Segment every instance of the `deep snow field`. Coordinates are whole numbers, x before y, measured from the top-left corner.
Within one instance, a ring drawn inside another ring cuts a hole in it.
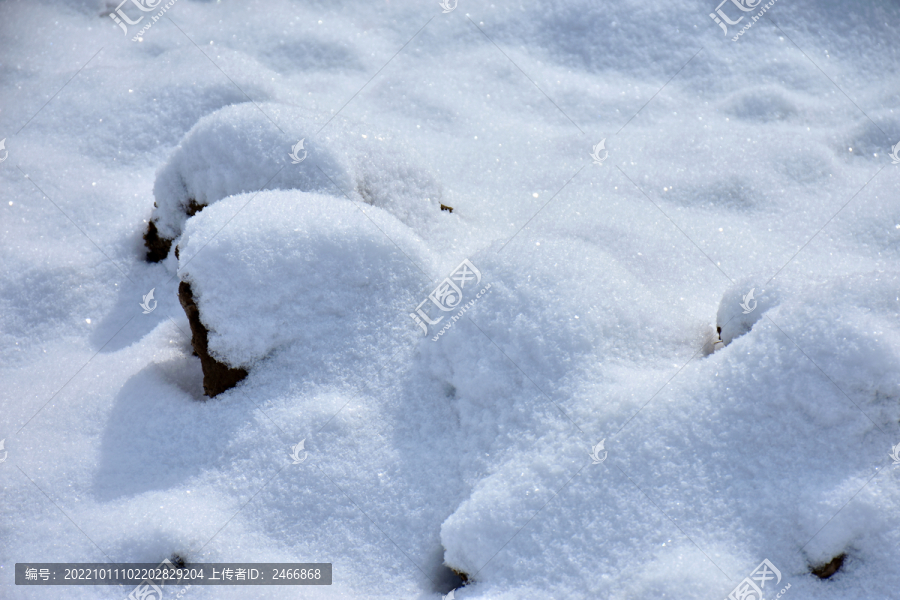
[[[177,554],[189,562],[331,562],[332,586],[190,587],[184,600],[259,598],[440,598],[451,591],[459,599],[724,599],[766,558],[781,574],[764,587],[765,598],[838,600],[896,598],[900,587],[900,461],[889,456],[900,438],[900,165],[890,155],[900,138],[900,4],[895,0],[779,0],[734,42],[731,38],[755,15],[727,1],[728,36],[712,18],[718,0],[525,0],[521,2],[421,1],[178,1],[134,42],[149,17],[130,2],[121,10],[143,22],[123,30],[108,16],[118,2],[8,0],[0,7],[0,244],[0,598],[126,598],[130,588],[15,586],[16,562],[157,562]],[[215,360],[249,373],[237,386],[208,399],[178,289],[189,283]],[[162,262],[147,262],[143,237],[150,221],[173,244]],[[460,291],[428,299],[468,259]],[[810,572],[841,556],[840,569],[827,579]],[[303,439],[305,460],[296,465],[291,450]]]

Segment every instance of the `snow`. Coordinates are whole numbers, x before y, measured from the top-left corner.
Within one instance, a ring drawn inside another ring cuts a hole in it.
[[[721,342],[725,345],[729,344],[736,338],[749,332],[756,323],[764,317],[765,313],[778,305],[779,297],[777,290],[764,288],[758,285],[752,277],[740,282],[724,293],[717,314],[717,328]]]
[[[438,598],[460,584],[447,567],[468,575],[456,599],[587,598],[723,598],[765,558],[780,569],[787,599],[891,598],[900,582],[900,470],[887,455],[900,440],[900,171],[888,154],[900,138],[896,3],[778,2],[735,43],[708,17],[716,2],[550,2],[461,6],[446,14],[437,3],[178,2],[136,43],[108,18],[109,2],[62,0],[52,3],[6,2],[0,17],[0,134],[10,155],[1,163],[0,432],[8,459],[0,463],[0,597],[57,598],[54,588],[14,586],[16,562],[158,562],[176,552],[191,562],[332,562],[334,585],[302,589],[305,598]],[[216,360],[250,372],[236,387],[208,400],[177,291],[180,280],[190,282]],[[480,271],[480,283],[463,289],[459,309],[442,312],[427,298],[466,258]],[[279,587],[191,587],[184,598],[278,598],[297,592]],[[174,244],[166,261],[147,264],[142,237],[151,219]],[[71,598],[125,597],[130,590],[75,585],[64,590]],[[809,573],[843,552],[845,563],[830,580]],[[425,335],[412,316],[421,302],[432,324]],[[594,165],[588,153],[603,138],[609,157]],[[293,465],[290,449],[303,439],[309,459]],[[587,455],[602,438],[608,456],[598,465]],[[153,288],[158,306],[145,315],[138,303]],[[465,305],[466,314],[434,342],[432,337]],[[301,162],[288,155],[302,138]],[[190,201],[207,206],[189,218]]]
[[[265,189],[293,189],[342,196],[384,208],[424,235],[441,213],[429,209],[440,208],[441,185],[403,144],[372,132],[360,133],[361,126],[319,140],[308,116],[288,106],[268,103],[244,103],[223,108],[204,117],[191,129],[158,172],[154,186],[155,208],[152,217],[161,235],[172,240],[181,234],[191,201],[203,207],[229,196]],[[294,158],[284,152],[283,148],[293,148],[297,140],[304,141]]]
[[[404,312],[415,299],[413,291],[429,282],[410,262],[428,264],[427,250],[416,240],[411,230],[389,215],[382,215],[380,229],[348,199],[307,192],[281,190],[231,196],[192,217],[180,243],[179,279],[190,283],[205,325],[210,329],[210,352],[232,366],[252,366],[278,350],[300,353],[298,359],[307,363],[338,359],[346,352],[362,354],[416,340],[413,331],[408,329]],[[254,290],[253,295],[235,293],[235,285]],[[240,220],[232,227],[225,226],[240,212]]]

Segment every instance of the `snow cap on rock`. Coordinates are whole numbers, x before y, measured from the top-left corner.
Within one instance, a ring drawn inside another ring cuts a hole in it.
[[[316,137],[314,125],[300,110],[281,105],[244,103],[225,107],[201,119],[188,133],[157,174],[154,189],[156,203],[153,218],[161,235],[172,240],[180,235],[186,219],[195,211],[190,206],[202,207],[232,195],[268,189],[289,189],[342,195],[342,190],[352,189],[349,164],[325,137]],[[298,148],[296,156],[303,159],[298,163],[290,156],[294,148]],[[302,149],[296,146],[302,140]]]

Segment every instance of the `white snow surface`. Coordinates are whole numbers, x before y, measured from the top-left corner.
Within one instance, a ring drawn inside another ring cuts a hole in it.
[[[303,191],[329,193],[386,208],[406,223],[428,231],[427,223],[434,220],[442,198],[441,186],[402,141],[388,139],[377,133],[360,133],[365,127],[347,127],[332,138],[316,139],[310,118],[288,105],[242,103],[225,107],[201,119],[188,133],[157,174],[154,189],[156,209],[153,218],[161,235],[170,239],[180,237],[191,201],[202,207],[236,194],[267,189],[298,189]],[[301,142],[293,158],[282,150],[297,145],[296,139]]]
[[[716,1],[460,3],[446,14],[437,3],[179,1],[135,43],[107,16],[116,3],[71,0],[41,3],[19,0],[0,4],[0,136],[9,155],[0,165],[0,380],[0,484],[0,598],[125,598],[131,590],[98,586],[15,586],[16,562],[158,562],[177,553],[191,562],[331,562],[334,585],[303,587],[303,598],[438,598],[456,585],[448,567],[469,576],[456,599],[723,599],[766,558],[780,570],[785,599],[893,598],[900,583],[900,467],[888,456],[900,439],[900,168],[888,155],[900,138],[900,4],[887,0],[862,3],[780,0],[735,43],[709,18]],[[208,400],[176,290],[189,281],[217,360],[250,371],[237,387]],[[481,276],[454,312],[421,305],[433,324],[425,336],[411,314],[467,258]],[[294,588],[192,586],[182,598],[295,598]],[[145,262],[142,234],[152,218],[180,250],[157,265]],[[844,553],[837,574],[822,581],[809,571]],[[588,153],[602,138],[610,155],[595,165]],[[290,449],[303,439],[309,459],[293,465]],[[295,165],[288,153],[303,138],[307,158]],[[149,314],[138,304],[152,288],[157,304]],[[597,465],[588,454],[603,439],[606,455]],[[189,200],[208,205],[188,219]]]

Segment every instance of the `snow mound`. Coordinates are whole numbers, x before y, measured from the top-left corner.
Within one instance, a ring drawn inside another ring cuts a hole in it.
[[[356,206],[343,198],[293,190],[232,196],[205,209],[188,222],[181,244],[179,278],[190,283],[203,323],[209,330],[209,354],[232,367],[250,366],[282,346],[301,345],[306,356],[329,356],[346,351],[358,336],[373,335],[408,313],[408,307],[423,280],[406,255],[421,264],[427,261],[409,229],[387,215],[380,219],[383,234]],[[228,222],[245,204],[239,219]]]
[[[316,127],[303,111],[285,105],[244,103],[223,108],[203,118],[191,129],[158,172],[154,186],[155,207],[151,219],[156,234],[166,242],[181,236],[186,220],[207,206],[228,196],[268,189],[290,189],[331,194],[383,208],[408,225],[425,234],[439,215],[443,196],[441,185],[402,142],[380,134],[344,129],[332,136],[316,135]]]
[[[192,128],[159,171],[154,185],[155,209],[152,218],[161,236],[172,240],[180,235],[186,220],[200,209],[228,196],[264,189],[298,189],[304,191],[336,194],[349,186],[349,167],[327,142],[314,139],[314,127],[301,112],[284,106],[272,111],[273,105],[264,104],[259,107],[246,103],[226,107],[204,117]],[[289,154],[301,138],[305,142],[294,156],[309,159],[296,164]]]
[[[429,171],[401,141],[377,135],[360,133],[351,135],[354,141],[349,147],[348,159],[354,162],[355,190],[365,202],[384,209],[389,212],[402,222],[427,237],[434,225],[441,222],[441,206],[445,197],[442,186],[435,176]],[[452,208],[451,201],[447,200],[448,205]]]
[[[754,283],[752,279],[745,279],[728,289],[723,296],[717,312],[717,326],[721,341],[726,345],[730,344],[732,340],[745,334],[750,331],[755,323],[761,319],[765,312],[776,306],[779,301],[779,295],[773,287],[768,289]]]

